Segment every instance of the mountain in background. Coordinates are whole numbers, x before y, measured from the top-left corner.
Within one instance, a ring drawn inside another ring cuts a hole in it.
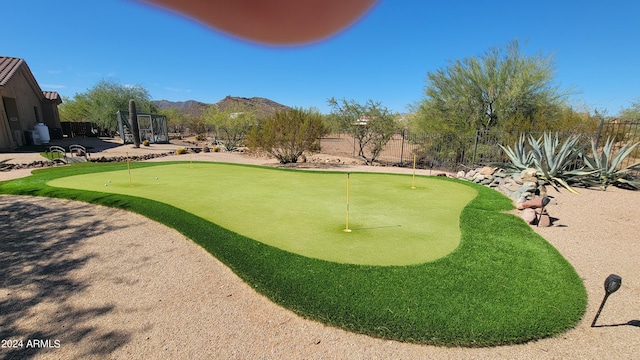
[[[255,97],[250,98],[226,96],[225,98],[214,104],[209,104],[192,100],[181,102],[174,102],[166,100],[162,100],[152,101],[160,110],[174,108],[187,115],[200,117],[208,107],[215,107],[224,111],[240,108],[248,109],[254,111],[258,117],[263,117],[272,115],[277,110],[288,110],[290,107],[265,98]]]

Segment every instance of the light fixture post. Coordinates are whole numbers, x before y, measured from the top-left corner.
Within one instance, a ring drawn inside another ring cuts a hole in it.
[[[551,199],[550,197],[546,196],[544,197],[543,197],[541,202],[542,206],[540,210],[536,224],[536,227],[538,227],[545,210],[545,207],[550,203]]]
[[[605,295],[598,310],[594,319],[590,327],[595,327],[596,322],[605,304],[607,299],[610,295],[618,290],[621,286],[622,280],[620,276],[614,274],[610,274],[606,279],[604,285],[605,291]]]

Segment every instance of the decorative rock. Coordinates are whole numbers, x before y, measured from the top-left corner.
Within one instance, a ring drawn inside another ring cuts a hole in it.
[[[536,208],[541,208],[542,206],[542,198],[536,198],[534,199],[520,202],[515,206],[519,209]]]
[[[523,199],[523,201],[527,201],[529,199],[533,197],[533,195],[532,193],[528,191],[523,191],[525,192],[521,192],[518,198],[521,199]]]
[[[537,221],[537,216],[535,210],[530,208],[529,208],[522,210],[521,217],[529,224],[533,224]]]
[[[547,189],[545,185],[539,183],[538,188],[539,193],[541,197],[543,197],[547,196]]]
[[[473,169],[467,172],[459,171],[455,177],[493,188],[498,191],[514,200],[518,209],[522,210],[521,217],[528,223],[534,225],[539,221],[538,226],[551,226],[551,219],[546,210],[540,215],[539,211],[542,205],[542,197],[546,196],[547,190],[544,185],[545,181],[537,178],[536,170],[531,168],[524,170],[517,174],[511,174],[503,169],[488,167],[484,167],[477,169]],[[550,204],[556,204],[555,200],[551,199]],[[537,192],[542,196],[536,197]]]
[[[519,175],[513,175],[512,178],[515,183],[522,185],[523,183],[522,177]]]
[[[493,179],[485,178],[484,180],[480,181],[480,184],[487,186],[489,186],[493,183],[492,180]]]
[[[542,227],[550,227],[552,224],[551,219],[546,210],[543,211],[541,210],[543,209],[537,209],[536,212],[536,216],[538,217],[537,226]],[[540,215],[540,211],[542,211],[542,213]]]
[[[521,179],[522,177],[523,182],[536,182],[538,181],[537,177],[537,173],[536,169],[530,168],[523,170],[520,174]]]
[[[521,185],[520,185],[515,182],[513,182],[508,185],[507,184],[507,189],[512,192],[516,192],[520,189]]]
[[[527,192],[525,191],[533,192],[537,189],[537,185],[538,186],[536,182],[524,182],[521,188],[522,190],[523,188],[522,192]]]
[[[478,172],[483,175],[493,175],[497,168],[487,167],[483,167],[479,169]]]
[[[507,177],[509,175],[503,169],[499,169],[493,173],[493,176],[503,178]]]

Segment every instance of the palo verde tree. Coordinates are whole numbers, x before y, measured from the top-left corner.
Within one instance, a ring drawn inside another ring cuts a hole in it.
[[[287,110],[278,110],[273,115],[268,117],[252,128],[247,137],[247,144],[249,148],[255,151],[262,151],[270,154],[277,158],[281,164],[296,163],[301,156],[306,152],[312,153],[320,150],[320,139],[325,133],[325,128],[322,115],[318,111],[311,109],[292,108]]]
[[[181,133],[187,126],[188,116],[176,108],[167,108],[165,109],[159,109],[158,112],[161,115],[165,116],[169,132],[176,133]]]
[[[206,109],[203,115],[204,120],[207,124],[212,126],[216,134],[216,138],[223,142],[227,151],[232,151],[241,146],[249,130],[256,125],[256,116],[254,111],[238,106],[223,110],[213,106]]]
[[[502,125],[516,117],[520,121],[534,123],[541,118],[554,118],[563,104],[567,94],[554,84],[554,58],[540,54],[529,56],[523,53],[516,39],[503,48],[499,47],[492,48],[480,57],[476,56],[454,61],[448,66],[427,74],[427,84],[424,90],[425,98],[417,105],[413,125],[424,132],[453,132],[470,134],[477,130],[501,129]]]
[[[137,106],[139,112],[153,113],[158,111],[156,106],[151,102],[149,92],[141,86],[126,86],[121,84],[114,80],[101,80],[92,88],[85,93],[77,94],[71,99],[66,99],[59,107],[61,121],[84,122],[91,122],[96,124],[101,128],[110,132],[115,132],[117,128],[117,111],[128,109],[129,100],[133,99]]]
[[[358,156],[362,158],[369,165],[375,162],[384,147],[397,131],[399,127],[396,121],[397,115],[393,113],[379,103],[369,100],[364,104],[357,103],[353,100],[349,101],[343,99],[339,101],[334,98],[327,100],[332,109],[332,114],[341,124],[343,128],[353,135],[358,144]]]
[[[639,98],[632,102],[630,107],[622,109],[620,113],[620,119],[624,121],[640,121],[640,98]]]

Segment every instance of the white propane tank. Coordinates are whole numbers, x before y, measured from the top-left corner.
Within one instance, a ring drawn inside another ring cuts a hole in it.
[[[46,144],[50,143],[50,136],[48,128],[44,123],[37,123],[34,127],[34,128],[38,133],[39,134],[41,143]]]

